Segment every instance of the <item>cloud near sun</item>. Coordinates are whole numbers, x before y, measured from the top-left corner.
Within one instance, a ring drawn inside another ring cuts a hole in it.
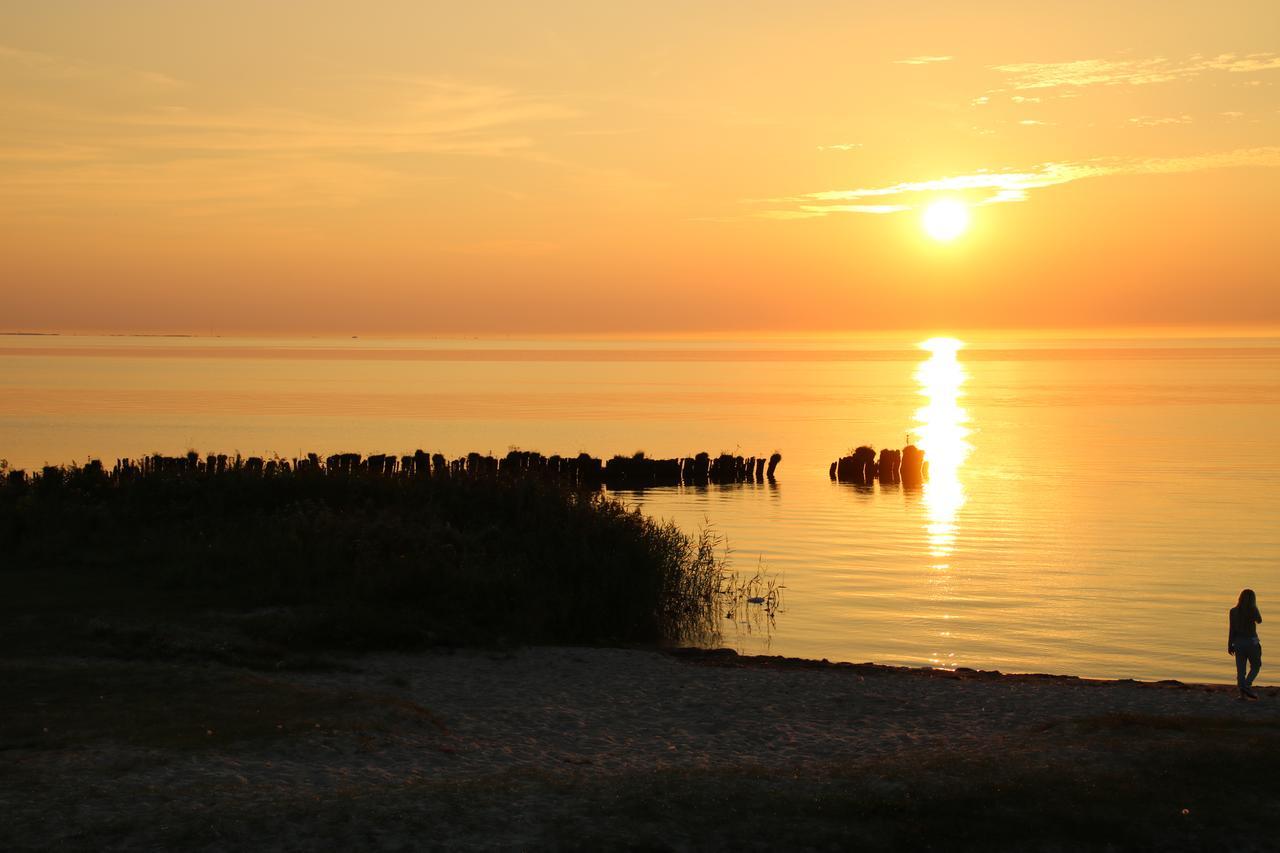
[[[947,55],[926,55],[922,56],[917,56],[895,61],[896,64],[917,65],[923,65],[941,62],[951,61],[954,57]]]
[[[888,214],[914,209],[941,192],[963,195],[972,205],[1025,201],[1031,191],[1085,179],[1117,175],[1172,174],[1241,166],[1280,167],[1280,145],[1185,157],[1126,160],[1095,160],[1072,163],[1046,163],[1031,171],[1015,172],[981,172],[916,181],[907,181],[887,186],[813,192],[797,196],[764,200],[764,204],[777,205],[757,213],[759,217],[774,219],[800,219],[847,213]]]
[[[1273,53],[1255,53],[1246,55],[1226,54],[1210,57],[1195,55],[1183,60],[1172,60],[1162,57],[1118,60],[1092,59],[1045,63],[1025,63],[998,65],[992,68],[1009,76],[1013,90],[1027,90],[1061,88],[1078,88],[1090,86],[1145,85],[1168,82],[1195,77],[1207,72],[1246,73],[1280,69],[1280,55]]]

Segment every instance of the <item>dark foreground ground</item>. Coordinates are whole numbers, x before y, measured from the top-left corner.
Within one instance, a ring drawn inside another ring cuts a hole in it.
[[[571,647],[271,659],[272,649],[245,645],[199,624],[145,628],[91,624],[74,655],[61,643],[17,645],[11,618],[0,681],[0,850],[468,849],[1280,850],[1280,701],[1272,688],[1256,703],[1239,702],[1226,687],[922,671],[699,653]]]

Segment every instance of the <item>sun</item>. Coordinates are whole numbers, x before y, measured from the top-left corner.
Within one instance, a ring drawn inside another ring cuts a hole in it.
[[[970,220],[969,208],[962,202],[950,199],[932,202],[925,210],[922,219],[923,228],[928,235],[937,241],[951,241],[966,231]]]

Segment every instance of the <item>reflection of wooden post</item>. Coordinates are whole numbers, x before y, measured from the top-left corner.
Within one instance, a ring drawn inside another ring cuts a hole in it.
[[[901,480],[903,485],[909,487],[918,487],[922,485],[925,475],[924,453],[914,445],[909,445],[902,450],[901,465]]]

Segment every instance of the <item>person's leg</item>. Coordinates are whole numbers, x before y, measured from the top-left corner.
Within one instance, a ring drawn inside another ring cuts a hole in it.
[[[1247,687],[1246,676],[1246,665],[1248,661],[1248,657],[1247,650],[1243,648],[1237,642],[1235,654],[1235,661],[1237,672],[1237,684],[1239,689],[1243,692]]]
[[[1248,657],[1250,667],[1245,682],[1246,686],[1251,686],[1255,679],[1260,669],[1261,663],[1261,644],[1256,642]]]

